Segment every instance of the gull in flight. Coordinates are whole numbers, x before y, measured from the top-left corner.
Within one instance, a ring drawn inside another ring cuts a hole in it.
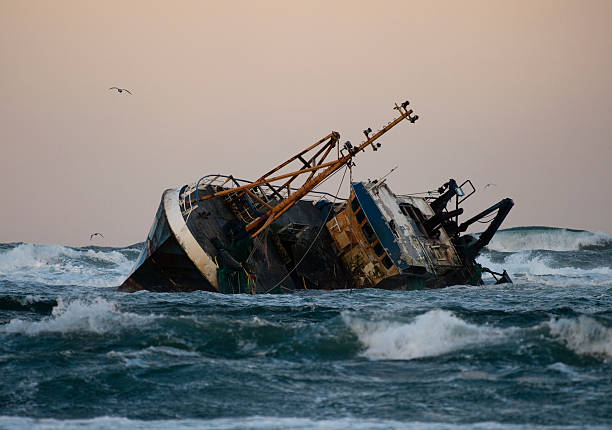
[[[128,90],[128,89],[116,87],[112,87],[108,89],[110,90],[114,90],[113,89],[118,91],[118,93],[122,93],[124,91],[131,95],[133,94]]]
[[[97,233],[92,233],[90,236],[90,241],[92,240],[94,236],[99,236],[103,238],[105,237],[100,233],[96,232]]]

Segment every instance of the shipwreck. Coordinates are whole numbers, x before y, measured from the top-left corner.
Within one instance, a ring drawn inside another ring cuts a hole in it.
[[[364,141],[358,145],[340,141],[340,134],[333,131],[252,182],[225,174],[208,174],[191,184],[164,191],[153,223],[142,251],[132,271],[119,288],[123,291],[185,292],[199,290],[223,293],[278,293],[309,289],[355,289],[359,288],[406,289],[439,288],[459,284],[482,285],[482,272],[489,272],[497,283],[511,282],[507,272],[496,273],[477,264],[476,257],[489,242],[513,206],[513,200],[506,198],[463,222],[459,220],[464,210],[461,204],[477,191],[469,178],[460,184],[451,178],[435,190],[416,194],[395,194],[388,185],[385,177],[372,181],[346,183],[350,188],[349,198],[344,199],[335,194],[316,191],[316,187],[335,174],[343,172],[341,186],[354,165],[353,159],[362,152],[380,149],[379,138],[401,122],[413,124],[419,119],[406,102],[395,104],[396,117],[378,131],[364,130]],[[464,234],[469,226],[478,221],[490,223],[485,231],[476,235]]]

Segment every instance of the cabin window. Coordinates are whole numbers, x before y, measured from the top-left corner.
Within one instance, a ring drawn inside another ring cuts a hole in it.
[[[404,214],[405,215],[410,217],[416,221],[419,222],[423,222],[424,218],[421,211],[416,207],[408,203],[401,203],[400,208]]]
[[[354,213],[355,212],[360,208],[358,200],[356,198],[352,198],[354,199],[351,202],[351,207]]]
[[[373,247],[373,249],[375,253],[378,257],[382,256],[384,254],[384,250],[380,242]]]
[[[408,217],[412,219],[415,223],[419,231],[422,235],[427,236],[423,223],[425,222],[425,218],[419,208],[416,207],[408,203],[401,203],[400,208],[403,214]]]
[[[374,231],[371,226],[367,223],[362,227],[362,231],[367,240],[371,243],[375,241],[376,240],[376,236]]]
[[[391,269],[393,266],[393,264],[391,260],[387,254],[381,261],[385,268],[387,269]]]
[[[365,216],[362,210],[360,208],[356,213],[355,211],[355,216],[357,220],[358,224],[362,224],[361,223],[365,218]]]

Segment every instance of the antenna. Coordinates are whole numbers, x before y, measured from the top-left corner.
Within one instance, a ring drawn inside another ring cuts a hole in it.
[[[388,176],[398,168],[398,165],[396,165],[386,174],[378,179],[376,182],[375,188],[376,188],[382,185],[385,181]]]

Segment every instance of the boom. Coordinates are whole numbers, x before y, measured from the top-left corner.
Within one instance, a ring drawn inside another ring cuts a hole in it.
[[[406,101],[399,105],[396,103],[394,109],[399,112],[399,116],[371,136],[371,127],[363,131],[367,139],[358,146],[354,146],[348,141],[343,144],[343,148],[337,150],[337,160],[324,162],[331,151],[337,145],[341,135],[334,131],[268,172],[252,183],[221,191],[199,198],[200,201],[236,193],[239,198],[247,194],[259,201],[267,210],[264,214],[253,220],[246,226],[246,230],[254,237],[260,234],[273,222],[322,182],[344,166],[352,162],[353,157],[358,153],[365,150],[370,144],[375,152],[381,145],[374,142],[403,120],[406,119],[413,124],[418,118],[411,109],[406,109],[410,102]],[[268,186],[279,200],[273,205],[264,201],[251,191],[254,187]],[[299,169],[288,173],[271,176],[295,161],[299,161],[304,165]],[[300,175],[309,174],[302,186],[292,193],[290,186]],[[282,185],[278,186],[271,183],[286,180]],[[316,150],[313,156],[308,157],[307,154]]]

